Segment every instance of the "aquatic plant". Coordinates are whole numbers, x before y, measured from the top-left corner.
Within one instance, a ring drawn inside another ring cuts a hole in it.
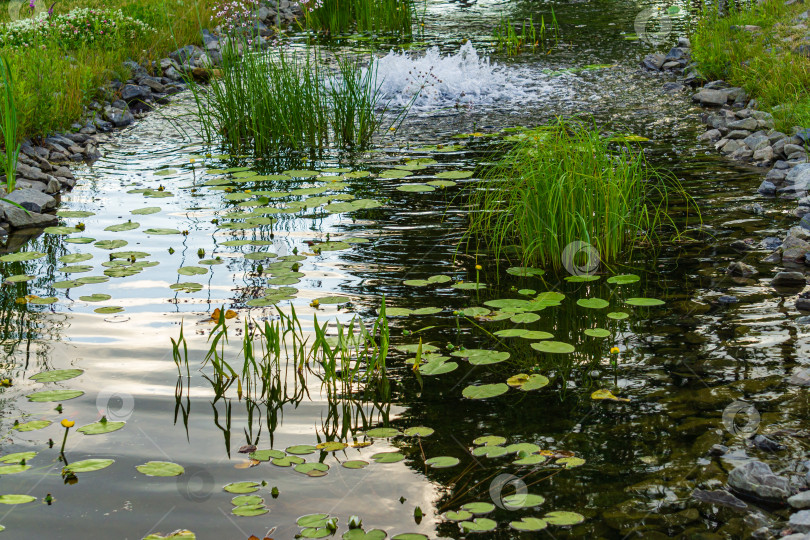
[[[304,11],[304,27],[334,35],[346,32],[353,29],[359,32],[386,33],[394,33],[404,35],[411,35],[415,16],[414,2],[410,0],[308,0],[299,3]]]
[[[343,148],[364,149],[371,143],[372,136],[380,126],[387,106],[381,102],[374,65],[365,70],[358,59],[337,58],[337,72],[326,71],[317,48],[300,55],[281,48],[240,55],[235,45],[225,49],[219,76],[207,91],[192,85],[197,106],[195,114],[202,127],[201,134],[211,143],[222,142],[229,151],[238,154],[250,149],[258,155],[267,155],[290,149],[318,152],[333,142]],[[244,40],[241,46],[250,47]]]
[[[495,42],[495,49],[503,51],[509,56],[518,55],[526,49],[536,50],[541,44],[544,48],[550,46],[552,39],[555,46],[559,40],[559,29],[555,14],[552,7],[550,26],[547,28],[544,16],[541,16],[539,31],[535,26],[531,15],[528,20],[524,20],[518,31],[514,22],[509,17],[501,16],[497,27],[493,30],[492,37]]]
[[[655,169],[648,164],[642,152],[625,142],[611,142],[602,136],[594,126],[585,122],[558,119],[554,124],[528,131],[515,139],[519,142],[490,171],[471,196],[472,207],[468,237],[493,249],[496,257],[504,256],[511,245],[516,247],[523,262],[559,269],[569,263],[575,266],[582,262],[565,260],[576,255],[566,251],[573,242],[591,244],[604,264],[616,261],[625,249],[640,245],[656,245],[660,240],[659,232],[664,225],[672,225],[667,210],[670,193],[684,194],[678,182],[671,174]]]
[[[10,65],[7,57],[1,57],[0,62],[0,83],[2,83],[2,94],[0,94],[0,112],[2,119],[0,126],[2,130],[4,153],[0,154],[6,179],[6,193],[10,193],[16,188],[16,166],[21,146],[18,140],[18,133],[19,127],[17,106],[15,96],[15,89]]]

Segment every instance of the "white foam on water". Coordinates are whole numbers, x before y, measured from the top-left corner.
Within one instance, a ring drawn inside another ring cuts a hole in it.
[[[480,57],[472,43],[468,41],[454,54],[442,56],[437,47],[430,48],[424,55],[416,56],[411,53],[392,51],[374,62],[383,103],[389,100],[390,105],[401,107],[413,102],[412,107],[418,111],[460,105],[467,106],[488,105],[519,100],[531,100],[552,90],[545,76],[542,81],[523,72],[519,69],[491,63],[488,57]]]

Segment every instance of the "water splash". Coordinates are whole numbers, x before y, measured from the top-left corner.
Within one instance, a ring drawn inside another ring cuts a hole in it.
[[[392,106],[405,106],[413,100],[413,109],[420,110],[457,106],[492,105],[500,102],[529,97],[537,92],[537,80],[533,81],[519,70],[491,63],[488,57],[480,57],[472,43],[467,41],[456,54],[443,56],[436,47],[431,48],[423,56],[415,57],[405,52],[392,52],[376,61],[377,74],[383,101],[390,100]]]

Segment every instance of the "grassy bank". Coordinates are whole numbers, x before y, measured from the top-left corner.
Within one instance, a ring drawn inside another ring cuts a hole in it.
[[[691,36],[693,48],[693,59],[699,64],[701,72],[709,79],[723,79],[736,86],[742,87],[760,103],[759,108],[773,113],[779,130],[789,134],[793,126],[810,126],[810,40],[806,37],[807,29],[798,27],[797,15],[807,10],[807,5],[800,3],[785,7],[783,0],[769,0],[761,4],[746,5],[725,15],[712,11],[705,12]]]
[[[99,86],[112,78],[127,79],[129,75],[121,63],[129,58],[143,63],[162,58],[179,44],[200,43],[200,28],[209,24],[214,2],[210,0],[179,0],[170,2],[163,0],[66,0],[53,5],[53,17],[65,16],[77,7],[105,11],[89,30],[85,24],[75,35],[67,32],[57,35],[52,31],[44,32],[26,42],[6,33],[0,47],[0,54],[8,58],[14,80],[19,122],[19,136],[23,138],[41,136],[57,130],[65,130],[82,116],[82,106],[94,98]],[[123,20],[140,20],[147,28],[125,28],[111,32],[107,30],[110,18],[107,14],[119,10]],[[30,26],[32,13],[25,2],[18,16],[30,22],[16,22],[27,32],[26,25]],[[0,23],[12,23],[7,2],[0,4]],[[43,9],[44,0],[36,0],[34,15],[51,6],[49,1]]]

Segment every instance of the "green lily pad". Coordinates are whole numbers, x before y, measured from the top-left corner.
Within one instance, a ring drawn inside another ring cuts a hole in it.
[[[170,235],[181,234],[181,231],[176,229],[166,228],[149,228],[142,231],[146,234],[151,235]]]
[[[545,500],[545,498],[539,495],[528,493],[517,493],[503,498],[502,501],[505,506],[512,509],[519,508],[532,508],[541,505]]]
[[[0,256],[0,261],[5,262],[10,262],[29,261],[38,259],[42,258],[46,256],[46,254],[41,252],[35,251],[28,252],[19,252],[2,256]]]
[[[572,283],[577,283],[590,282],[595,281],[600,279],[600,276],[594,275],[582,274],[584,275],[575,275],[564,277],[565,281]]]
[[[94,309],[94,313],[105,314],[111,314],[123,312],[124,308],[120,306],[105,306],[107,307],[102,307]]]
[[[445,171],[434,175],[438,178],[445,179],[464,179],[469,178],[473,176],[473,171]]]
[[[120,232],[132,230],[136,229],[140,227],[140,223],[134,222],[129,221],[118,224],[109,226],[104,229],[105,231],[114,232]]]
[[[104,421],[102,422],[95,422],[78,428],[77,431],[87,435],[93,435],[109,433],[124,428],[125,422],[119,421]]]
[[[529,313],[520,313],[515,315],[510,318],[510,321],[516,324],[526,324],[535,322],[540,319],[540,316],[535,313]]]
[[[507,384],[512,387],[517,388],[523,391],[530,391],[542,388],[549,384],[549,379],[543,375],[537,374],[525,375],[527,374],[519,374],[508,378]]]
[[[52,422],[47,420],[35,420],[24,423],[21,423],[13,426],[12,429],[22,432],[32,431],[42,429],[52,424]]]
[[[520,531],[539,531],[545,529],[549,524],[543,519],[532,517],[524,517],[519,521],[514,521],[510,522],[510,528]]]
[[[283,458],[287,455],[283,451],[271,449],[266,449],[264,450],[258,450],[250,454],[250,458],[259,461],[269,461],[272,459]]]
[[[178,269],[177,273],[181,275],[185,275],[189,276],[196,275],[202,275],[208,273],[208,269],[206,268],[195,266],[185,266]]]
[[[424,184],[405,184],[397,187],[396,190],[404,192],[415,192],[419,193],[436,191],[434,187]]]
[[[434,180],[426,182],[426,185],[430,186],[443,188],[455,186],[458,184],[451,180]]]
[[[613,276],[607,279],[607,283],[621,285],[634,283],[640,281],[640,276],[633,274],[623,274],[619,275]]]
[[[288,467],[302,463],[306,462],[304,459],[298,456],[293,455],[289,455],[282,458],[274,458],[271,462],[273,465],[281,467]]]
[[[243,505],[232,508],[232,514],[243,517],[250,517],[262,515],[268,513],[269,509],[263,504],[258,504],[254,505]]]
[[[409,436],[427,437],[433,434],[435,431],[434,429],[427,427],[418,426],[416,427],[411,427],[404,430],[404,435]]]
[[[0,475],[13,474],[17,474],[25,471],[31,468],[31,466],[27,464],[23,465],[19,464],[0,466]]]
[[[43,391],[34,393],[27,395],[28,400],[32,402],[47,402],[64,401],[76,398],[84,394],[84,391],[74,390],[51,390],[47,391]]]
[[[80,473],[97,471],[108,467],[114,463],[114,460],[110,459],[89,459],[75,462],[68,465],[64,468],[65,471],[75,473]]]
[[[395,536],[390,540],[428,540],[427,536],[417,533],[403,533]]]
[[[6,278],[2,281],[9,283],[14,283],[27,282],[36,279],[36,276],[21,274],[13,275]]]
[[[81,253],[77,253],[73,254],[70,254],[59,257],[59,261],[67,264],[71,264],[85,261],[93,258],[93,254]]]
[[[61,210],[56,213],[57,216],[67,218],[84,218],[93,216],[96,213],[89,211],[79,211],[65,210]]]
[[[371,459],[378,463],[395,463],[401,461],[405,459],[404,455],[398,452],[381,452],[383,453],[378,453],[371,456]]]
[[[505,271],[510,274],[521,277],[540,276],[546,272],[543,270],[538,268],[528,267],[510,267]]]
[[[66,235],[75,233],[80,231],[80,229],[74,227],[60,226],[53,226],[51,227],[47,227],[43,230],[46,234],[61,235]]]
[[[83,273],[88,272],[93,270],[93,266],[87,265],[72,265],[70,266],[66,266],[58,269],[59,272],[70,274],[71,273]]]
[[[510,358],[510,353],[505,351],[497,351],[482,349],[462,349],[460,350],[456,350],[450,353],[453,356],[466,357],[471,365],[488,365],[502,362]]]
[[[29,495],[21,494],[5,494],[0,496],[0,504],[14,505],[27,503],[32,502],[37,500],[37,498]]]
[[[320,173],[318,171],[308,170],[287,170],[281,173],[292,178],[306,178],[316,176]]]
[[[96,239],[87,237],[73,237],[69,238],[63,239],[63,242],[67,243],[76,244],[88,244],[96,241]]]
[[[79,299],[83,301],[90,302],[98,302],[105,301],[111,299],[111,295],[100,293],[94,293],[96,294],[85,296],[80,296]]]
[[[145,475],[156,477],[169,477],[178,476],[184,473],[184,468],[180,465],[175,463],[160,461],[150,461],[144,464],[136,466],[136,470]]]
[[[316,477],[325,476],[330,467],[326,464],[322,463],[302,463],[295,466],[293,470],[302,474],[312,477]]]
[[[59,299],[55,297],[46,297],[42,298],[38,297],[37,298],[33,298],[27,301],[29,304],[40,305],[48,305],[56,303]]]
[[[446,512],[443,517],[449,521],[465,521],[471,519],[473,516],[473,514],[465,510],[461,510],[456,512],[452,511]]]
[[[234,506],[252,505],[263,504],[265,499],[257,495],[239,495],[231,499],[231,504]]]
[[[477,438],[473,440],[473,444],[478,445],[501,445],[506,442],[506,438],[499,436],[489,435],[491,436],[482,436]]]
[[[76,281],[82,284],[97,284],[104,283],[109,281],[109,277],[105,276],[86,276],[84,277],[79,277]]]
[[[96,242],[95,242],[94,246],[101,249],[112,250],[125,246],[129,243],[125,240],[101,240]]]
[[[566,468],[574,468],[582,465],[587,461],[581,458],[571,456],[573,457],[567,457],[558,459],[555,463],[563,466]]]
[[[131,211],[131,214],[136,215],[149,215],[157,213],[161,211],[161,207],[146,207],[137,209]]]
[[[26,452],[19,452],[10,454],[0,457],[0,463],[9,464],[20,464],[20,462],[24,460],[27,461],[34,458],[38,453],[34,451],[28,451]]]
[[[451,372],[458,368],[458,364],[455,362],[450,362],[443,360],[433,360],[419,366],[419,373],[423,375],[430,376],[439,375]]]
[[[470,307],[465,309],[460,312],[467,317],[482,317],[490,314],[491,312],[489,309],[481,307]]]
[[[608,306],[609,302],[603,299],[597,298],[589,298],[585,299],[578,299],[576,304],[582,307],[592,309],[602,309]]]
[[[60,370],[54,370],[44,371],[31,376],[30,379],[39,382],[54,382],[68,380],[80,376],[84,371],[80,369],[62,369]]]
[[[311,454],[317,451],[317,447],[310,445],[296,445],[288,447],[285,451],[289,454],[298,455],[306,455]]]
[[[621,320],[625,319],[629,317],[629,314],[625,312],[611,312],[607,314],[608,318],[616,320]]]
[[[567,354],[575,351],[575,347],[567,343],[556,341],[552,341],[543,341],[532,343],[531,347],[541,352],[559,354]]]
[[[465,504],[461,507],[463,510],[471,513],[474,515],[484,515],[490,513],[495,510],[495,505],[491,503],[485,502],[471,502]]]
[[[235,494],[243,494],[252,493],[258,491],[260,485],[258,482],[250,481],[244,481],[240,482],[235,482],[224,486],[224,491]]]
[[[503,383],[494,383],[496,384],[472,385],[463,389],[462,394],[465,397],[471,399],[486,399],[502,395],[508,391],[508,386]]]
[[[425,464],[433,468],[439,469],[440,468],[447,468],[455,466],[459,464],[460,460],[457,458],[449,456],[439,456],[425,460]]]
[[[633,306],[639,306],[643,307],[664,305],[666,303],[662,300],[651,298],[638,297],[636,298],[630,298],[625,301],[626,304]]]
[[[466,282],[460,282],[452,285],[451,284],[451,288],[462,290],[481,290],[486,289],[486,283]]]
[[[605,338],[611,335],[610,331],[600,328],[594,328],[592,329],[586,329],[582,332],[586,335],[597,338]]]
[[[362,469],[368,466],[370,464],[366,461],[360,460],[348,460],[350,461],[345,461],[340,464],[345,468],[352,469]]]
[[[477,518],[472,521],[468,521],[460,522],[459,525],[463,531],[468,533],[485,532],[493,531],[497,526],[497,522],[487,518]]]
[[[501,446],[493,445],[484,445],[476,447],[472,450],[472,454],[477,457],[481,457],[494,458],[501,457],[507,454],[506,448]]]
[[[554,511],[546,514],[543,518],[548,524],[562,526],[569,526],[578,524],[584,522],[585,518],[582,515],[575,512],[565,511]]]

